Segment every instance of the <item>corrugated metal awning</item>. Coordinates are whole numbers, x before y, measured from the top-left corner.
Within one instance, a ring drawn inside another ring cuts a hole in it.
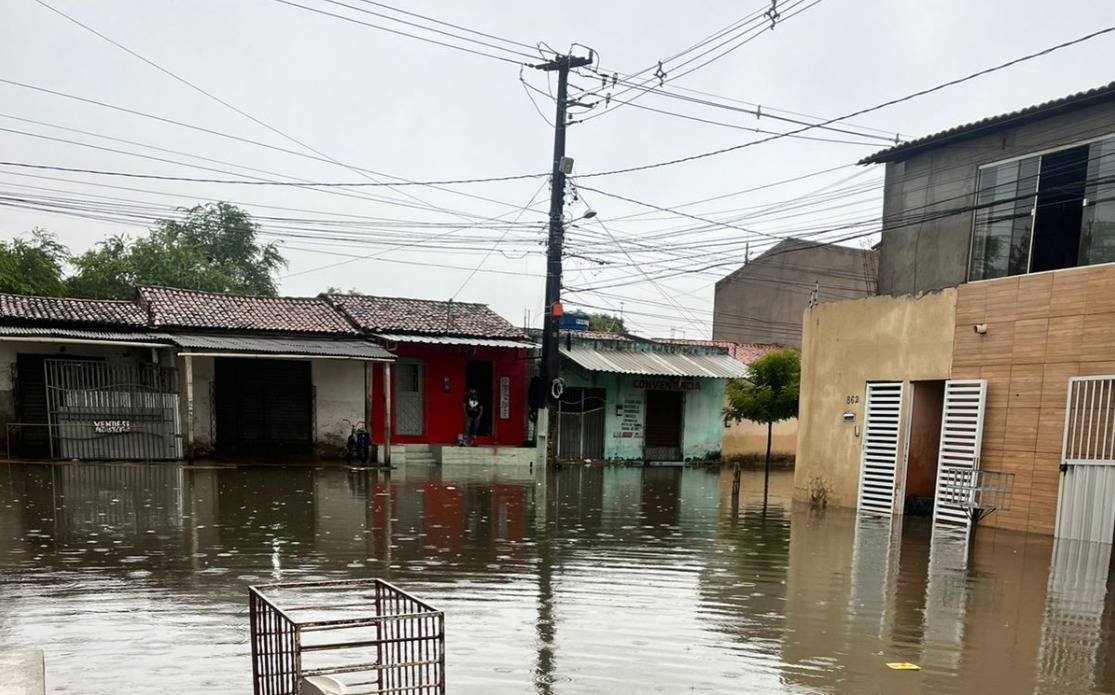
[[[315,358],[378,361],[394,361],[394,356],[379,346],[366,340],[356,338],[344,339],[285,337],[264,337],[229,335],[183,334],[171,334],[170,338],[183,355],[217,355],[275,357],[311,359]]]
[[[562,355],[588,370],[642,375],[723,378],[733,378],[747,376],[746,366],[725,354],[691,354],[626,350],[601,350],[584,348],[562,349]]]
[[[526,339],[488,338],[411,334],[395,334],[377,333],[376,337],[393,342],[425,343],[432,344],[463,345],[481,347],[512,348],[534,348],[539,346]]]
[[[156,346],[169,345],[171,340],[169,335],[159,332],[131,331],[121,331],[69,328],[45,326],[0,326],[0,339],[19,340],[27,341],[38,338],[55,341],[66,340],[89,343],[117,343],[131,345]]]

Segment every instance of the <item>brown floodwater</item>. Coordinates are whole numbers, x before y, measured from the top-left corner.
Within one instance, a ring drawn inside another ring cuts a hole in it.
[[[911,518],[893,528],[842,510],[812,511],[789,504],[792,473],[776,472],[766,512],[760,503],[761,473],[745,472],[738,515],[732,513],[729,470],[569,466],[557,473],[405,466],[388,474],[337,467],[285,466],[193,467],[171,465],[39,464],[0,463],[0,645],[44,648],[51,693],[250,693],[247,586],[272,581],[374,576],[388,579],[446,611],[448,690],[453,693],[976,693],[980,695],[1115,692],[1115,583],[1110,546],[1054,543],[1051,539],[981,528],[969,553],[954,544],[932,544],[926,523]],[[920,671],[891,670],[887,662],[912,662]]]

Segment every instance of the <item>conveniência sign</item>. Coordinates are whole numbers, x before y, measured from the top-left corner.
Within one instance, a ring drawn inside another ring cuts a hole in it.
[[[701,387],[700,381],[691,379],[647,378],[641,378],[633,380],[633,388],[647,390],[699,391]]]

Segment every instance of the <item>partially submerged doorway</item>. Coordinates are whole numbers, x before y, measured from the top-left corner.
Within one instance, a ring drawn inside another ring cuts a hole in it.
[[[682,457],[682,435],[683,393],[679,391],[647,390],[646,399],[644,459],[648,461],[680,461]]]
[[[483,409],[478,425],[476,435],[481,436],[492,436],[493,363],[491,361],[467,361],[465,371],[465,380],[466,392],[475,388],[480,403]]]
[[[215,411],[217,448],[221,453],[247,455],[257,452],[273,453],[277,452],[300,453],[310,449],[313,437],[311,364],[307,361],[217,357],[215,361]]]
[[[945,391],[945,380],[911,382],[910,409],[906,450],[906,465],[903,507],[903,514],[914,516],[932,516],[937,474],[937,469]]]

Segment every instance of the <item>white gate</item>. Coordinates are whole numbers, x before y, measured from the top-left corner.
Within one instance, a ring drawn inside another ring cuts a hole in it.
[[[948,380],[945,384],[945,389],[938,457],[933,523],[934,531],[946,529],[968,530],[970,525],[970,509],[949,492],[949,487],[962,478],[965,472],[979,468],[987,387],[986,380]]]
[[[862,439],[861,465],[858,498],[858,508],[862,512],[889,516],[893,514],[897,473],[899,430],[904,388],[902,382],[873,382],[867,384],[864,421]]]
[[[1061,538],[1112,543],[1115,532],[1115,390],[1115,376],[1072,377],[1069,382],[1064,433],[1060,491],[1055,536]]]

